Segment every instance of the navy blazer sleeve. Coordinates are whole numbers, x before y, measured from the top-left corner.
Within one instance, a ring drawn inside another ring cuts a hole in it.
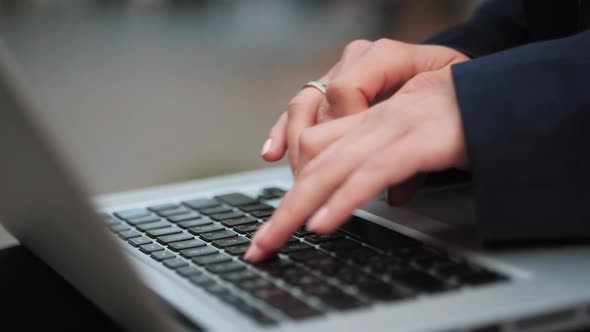
[[[466,22],[457,26],[444,31],[428,39],[423,43],[430,44],[438,44],[447,46],[457,50],[472,58],[478,57],[524,44],[529,41],[529,35],[523,5],[521,1],[513,0],[495,0],[486,2],[477,9],[470,19]]]
[[[476,184],[478,221],[482,240],[486,242],[536,240],[565,240],[590,238],[590,31],[570,37],[528,44],[452,66],[453,77],[467,144],[467,151]]]

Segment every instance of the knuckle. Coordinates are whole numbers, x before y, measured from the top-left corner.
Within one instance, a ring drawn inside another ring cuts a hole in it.
[[[331,104],[336,103],[341,99],[347,96],[350,91],[355,89],[348,81],[341,79],[334,79],[330,84],[326,92],[326,97]]]
[[[296,97],[292,99],[288,102],[287,109],[287,117],[290,118],[297,114],[300,109],[304,107],[304,102],[300,97]]]
[[[354,40],[346,45],[343,51],[343,55],[355,54],[362,51],[368,47],[373,43],[369,41],[362,39],[357,39],[359,40]]]

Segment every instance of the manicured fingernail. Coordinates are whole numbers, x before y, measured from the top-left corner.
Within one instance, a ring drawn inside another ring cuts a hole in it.
[[[247,251],[244,256],[245,259],[252,262],[256,262],[260,260],[264,257],[264,251],[263,251],[255,244],[253,242]]]
[[[328,215],[329,210],[325,207],[322,207],[313,215],[309,221],[306,226],[307,229],[311,231],[316,231],[325,221]]]
[[[261,152],[262,157],[263,156],[270,150],[272,143],[272,139],[268,138],[263,145]]]

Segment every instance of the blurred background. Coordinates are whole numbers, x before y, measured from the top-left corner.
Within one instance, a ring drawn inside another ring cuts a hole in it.
[[[271,166],[261,160],[258,153],[270,127],[285,109],[288,101],[306,81],[322,76],[338,59],[347,42],[361,38],[372,40],[385,37],[416,43],[435,32],[464,20],[478,4],[478,0],[371,0],[367,1],[309,0],[151,0],[134,1],[112,0],[75,1],[67,0],[0,0],[0,35],[20,64],[39,109],[40,115],[95,194]]]

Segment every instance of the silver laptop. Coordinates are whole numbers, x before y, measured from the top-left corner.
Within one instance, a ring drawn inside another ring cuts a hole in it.
[[[316,235],[300,229],[274,258],[253,266],[241,259],[255,230],[264,223],[291,184],[290,172],[285,168],[269,169],[102,196],[90,200],[53,145],[40,120],[31,113],[32,102],[15,72],[17,68],[5,51],[0,50],[0,220],[12,234],[112,318],[129,330],[146,331],[194,330],[225,331],[533,331],[580,330],[590,324],[590,245],[582,245],[525,248],[484,251],[472,246],[475,234],[457,232],[460,228],[402,208],[392,208],[378,198],[357,212],[336,232],[330,235]],[[461,188],[421,193],[422,198],[436,202],[457,195]],[[437,210],[456,212],[455,204],[439,204]]]

